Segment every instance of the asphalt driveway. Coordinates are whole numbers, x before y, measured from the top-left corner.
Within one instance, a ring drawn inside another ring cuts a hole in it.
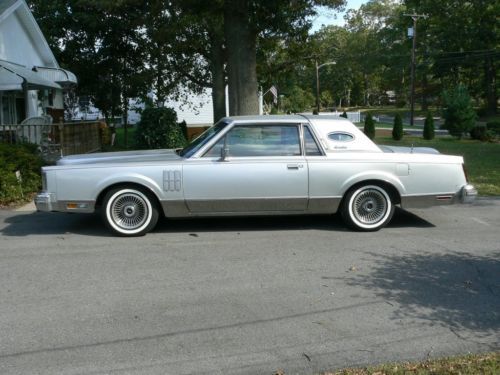
[[[377,233],[355,233],[346,230],[338,218],[329,216],[161,221],[156,231],[144,237],[128,239],[111,237],[96,215],[51,214],[0,210],[0,374],[272,374],[281,368],[287,374],[313,374],[322,370],[400,360],[417,360],[446,355],[500,349],[500,199],[481,199],[472,206],[452,206],[406,212],[399,209],[391,226]]]

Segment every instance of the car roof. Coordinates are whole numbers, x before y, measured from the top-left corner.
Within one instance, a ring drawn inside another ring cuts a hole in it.
[[[235,125],[242,124],[246,124],[252,122],[275,123],[298,122],[302,122],[306,121],[310,122],[314,122],[318,120],[337,121],[347,121],[349,120],[332,115],[318,115],[298,114],[293,115],[264,115],[242,116],[230,116],[222,119],[221,121],[224,121],[234,123]]]

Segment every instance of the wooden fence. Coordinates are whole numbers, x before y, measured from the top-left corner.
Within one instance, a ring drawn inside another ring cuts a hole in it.
[[[4,142],[13,144],[26,143],[30,143],[37,144],[43,156],[50,159],[55,159],[62,156],[94,152],[100,150],[102,145],[102,130],[106,125],[102,122],[72,122],[70,123],[58,123],[47,125],[0,125],[0,142]]]

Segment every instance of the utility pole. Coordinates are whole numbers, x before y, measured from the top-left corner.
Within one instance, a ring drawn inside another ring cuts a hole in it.
[[[320,109],[320,93],[319,74],[319,69],[325,66],[330,65],[334,65],[337,63],[334,61],[332,61],[324,63],[318,66],[318,62],[319,61],[315,60],[316,72],[316,111],[319,115]]]
[[[403,14],[413,19],[412,37],[413,37],[412,45],[411,64],[411,78],[410,101],[410,126],[414,126],[414,115],[415,93],[415,72],[416,60],[415,51],[416,47],[417,27],[417,20],[420,18],[426,18],[426,15],[412,14]]]

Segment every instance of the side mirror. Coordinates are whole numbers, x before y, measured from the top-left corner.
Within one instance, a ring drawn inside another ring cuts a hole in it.
[[[227,161],[226,159],[229,153],[229,149],[224,145],[225,146],[221,147],[221,156],[219,160],[220,161]]]

